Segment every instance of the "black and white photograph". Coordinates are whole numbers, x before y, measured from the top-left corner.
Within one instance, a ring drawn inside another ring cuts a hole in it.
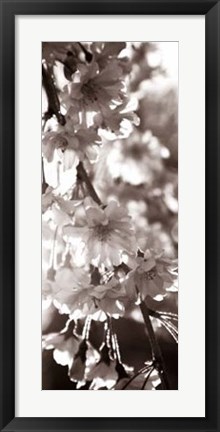
[[[178,49],[178,42],[143,41],[125,42],[70,41],[62,42],[42,42],[42,219],[42,390],[178,390]]]

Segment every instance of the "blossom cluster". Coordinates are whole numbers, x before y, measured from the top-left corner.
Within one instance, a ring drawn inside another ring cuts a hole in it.
[[[120,202],[120,194],[112,193],[106,195],[105,182],[111,177],[109,185],[118,180],[135,187],[145,184],[151,192],[156,189],[152,187],[156,177],[164,175],[164,161],[170,153],[150,131],[144,134],[139,130],[138,103],[132,107],[131,101],[134,96],[129,85],[132,68],[132,60],[125,42],[82,43],[44,43],[43,50],[44,88],[48,104],[45,111],[42,138],[43,181],[42,210],[42,287],[43,303],[45,307],[53,307],[58,313],[68,317],[67,325],[64,330],[43,336],[43,350],[53,350],[53,358],[60,365],[67,366],[70,380],[77,383],[77,388],[102,389],[136,389],[132,376],[133,369],[122,362],[117,337],[112,328],[112,320],[125,316],[140,303],[151,299],[166,298],[170,291],[176,291],[177,275],[177,261],[166,254],[162,248],[155,248],[147,227],[145,242],[140,238],[140,228],[129,211],[129,206]],[[139,374],[146,388],[154,389],[158,383],[159,375],[153,363],[148,363]],[[100,323],[104,326],[104,335],[101,345],[95,347],[90,340],[91,322]],[[105,173],[100,172],[100,166],[108,167]],[[78,332],[77,323],[83,324],[83,329]],[[99,183],[98,174],[107,178]]]

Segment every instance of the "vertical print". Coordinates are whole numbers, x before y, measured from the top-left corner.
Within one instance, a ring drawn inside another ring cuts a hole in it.
[[[178,390],[178,123],[178,42],[44,42],[42,46],[42,332],[42,390]]]

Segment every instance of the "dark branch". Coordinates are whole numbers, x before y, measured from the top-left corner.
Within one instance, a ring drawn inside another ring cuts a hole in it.
[[[149,337],[150,345],[151,345],[153,361],[159,375],[163,389],[169,390],[168,389],[170,388],[168,379],[162,354],[157,340],[154,331],[150,318],[150,313],[148,308],[145,302],[143,300],[140,304],[140,307],[144,321],[145,322]]]
[[[82,162],[81,161],[77,167],[77,174],[79,179],[85,183],[89,194],[98,205],[101,205],[102,203],[95,190],[89,178]]]
[[[57,91],[51,74],[47,65],[45,63],[43,64],[42,65],[42,69],[43,85],[45,89],[47,95],[48,103],[48,109],[44,116],[46,121],[54,115],[56,116],[57,120],[61,125],[65,125],[66,121],[64,116],[61,114],[60,109],[60,103],[59,99],[57,95]]]

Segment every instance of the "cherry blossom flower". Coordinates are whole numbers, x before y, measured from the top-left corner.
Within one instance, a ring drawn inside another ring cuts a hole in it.
[[[103,108],[101,112],[97,113],[94,117],[93,121],[95,126],[99,127],[105,130],[107,129],[112,133],[117,136],[124,137],[128,137],[132,129],[132,124],[137,126],[139,123],[139,119],[137,115],[132,108],[128,106],[127,100],[121,104],[117,106],[113,109],[111,109],[107,106]]]
[[[78,348],[78,350],[75,354],[71,367],[69,371],[69,376],[71,380],[72,381],[77,381],[79,386],[85,384],[84,375],[85,375],[86,361],[86,356],[88,344],[87,340],[83,340],[80,344]]]
[[[122,380],[129,378],[129,377],[133,371],[133,367],[130,367],[122,363],[120,359],[116,355],[112,353],[112,349],[107,342],[104,342],[100,348],[99,353],[99,357],[94,364],[94,361],[91,367],[86,370],[86,378],[88,381],[92,381],[90,388],[92,390],[98,390],[103,388],[112,390],[116,383],[118,383]]]
[[[66,254],[67,246],[63,238],[62,227],[66,224],[72,223],[74,213],[79,205],[81,201],[73,200],[67,200],[60,196],[56,195],[52,189],[48,188],[46,193],[42,200],[42,209],[44,210],[42,218],[42,259],[43,281],[45,278],[45,273],[50,269],[57,269],[61,264]]]
[[[82,301],[78,298],[81,293],[83,298],[84,298],[86,292],[86,302],[88,298],[87,290],[90,284],[90,276],[88,272],[83,268],[62,267],[56,271],[55,279],[53,285],[53,296],[54,304],[58,309],[62,313],[70,314],[76,309],[83,306]],[[84,311],[88,314],[89,310]]]
[[[88,262],[98,267],[98,266],[102,264],[109,268],[117,266],[123,261],[126,254],[134,254],[136,251],[136,240],[134,234],[134,230],[130,218],[127,213],[126,209],[118,205],[115,201],[111,201],[104,209],[97,205],[94,201],[85,199],[85,218],[86,224],[83,226],[66,226],[62,229],[64,234],[71,242],[71,238],[80,237],[81,241],[84,245],[84,249]]]
[[[43,349],[48,350],[53,349],[53,356],[56,363],[65,366],[71,367],[73,359],[79,348],[80,342],[80,338],[72,334],[71,336],[65,333],[53,333],[55,334],[50,334],[43,338]]]
[[[81,200],[70,200],[63,198],[58,192],[57,194],[57,190],[51,187],[48,187],[45,192],[42,196],[42,209],[43,213],[50,207],[55,203],[57,204],[60,209],[64,212],[68,214],[74,214],[75,211],[77,206],[81,204]]]
[[[95,62],[97,62],[100,68],[101,69],[102,69],[110,62],[114,59],[118,58],[118,56],[122,50],[127,46],[124,42],[93,42],[90,47],[91,51],[93,54]]]
[[[77,166],[80,160],[82,160],[86,157],[91,161],[95,161],[97,158],[97,145],[100,144],[100,138],[92,127],[85,129],[74,130],[74,128],[71,122],[69,122],[63,126],[58,124],[56,131],[49,131],[45,132],[42,142],[42,151],[44,156],[48,162],[52,162],[54,155],[54,150],[59,150],[60,157],[63,162],[65,170],[69,169],[73,166]]]
[[[46,183],[51,187],[56,190],[56,194],[65,195],[71,190],[76,187],[77,179],[77,164],[73,165],[70,169],[66,169],[62,162],[63,154],[59,154],[60,150],[55,149],[54,154],[53,160],[49,163],[46,158],[43,158],[43,164],[44,178]]]
[[[164,258],[162,254],[156,254],[151,250],[147,249],[144,254],[144,256],[139,257],[136,259],[137,263],[137,267],[127,274],[127,293],[133,297],[137,297],[137,289],[140,294],[142,299],[144,299],[148,296],[154,297],[160,294],[165,294],[167,288],[171,287],[177,279],[176,266],[177,268],[176,261],[166,258]]]
[[[81,268],[71,268],[63,267],[56,271],[53,280],[46,279],[43,284],[43,292],[44,298],[52,299],[55,306],[59,311],[61,313],[65,313],[70,315],[72,319],[84,318],[89,315],[99,320],[106,320],[106,314],[115,318],[124,315],[124,304],[126,293],[125,287],[116,278],[112,278],[109,282],[95,286],[90,284],[90,274]],[[105,316],[101,316],[103,312]]]
[[[71,381],[77,382],[77,388],[79,388],[86,384],[86,381],[88,381],[87,375],[92,368],[96,365],[100,358],[100,355],[97,350],[93,347],[89,341],[84,339],[80,344],[77,352],[74,357],[71,367],[69,370],[69,376]]]
[[[67,59],[69,58],[72,53],[72,57],[74,60],[72,67],[73,70],[73,65],[77,64],[77,58],[80,51],[80,47],[77,43],[57,42],[43,42],[42,45],[42,58],[46,60],[49,65],[54,65],[54,64],[57,60],[62,63],[65,64]]]
[[[43,296],[50,299],[61,314],[65,313],[70,315],[72,319],[84,318],[84,317],[96,312],[97,308],[90,294],[92,288],[90,284],[90,272],[84,267],[73,267],[71,261],[72,261],[71,256],[69,254],[64,265],[57,270],[54,275],[53,281],[46,279],[43,283]]]
[[[71,330],[68,328],[59,333],[54,333],[47,335],[43,337],[43,350],[49,350],[53,349],[53,357],[57,364],[64,366],[68,366],[68,373],[70,380],[77,383],[77,388],[79,388],[86,383],[85,373],[90,371],[90,369],[94,367],[99,360],[100,356],[98,352],[94,349],[90,342],[84,339],[80,336],[74,334]]]
[[[68,296],[65,291],[61,290],[58,296],[56,294],[55,297],[56,297],[54,303],[61,313],[63,312],[69,314],[71,318],[76,319],[83,318],[89,315],[94,315],[97,311],[97,307],[94,302],[92,297],[90,295],[91,288],[86,288],[82,289],[76,289],[71,291],[70,290]]]
[[[91,44],[90,49],[93,54],[94,61],[98,63],[100,70],[106,67],[106,65],[114,60],[117,60],[117,64],[121,67],[124,76],[130,73],[132,69],[132,65],[130,59],[127,55],[129,50],[126,50],[126,54],[122,55],[122,51],[126,48],[126,44],[123,42],[95,42]]]
[[[100,71],[97,63],[93,61],[90,65],[82,64],[78,64],[78,71],[73,76],[73,81],[68,84],[61,95],[62,103],[67,109],[72,106],[77,105],[81,111],[99,111],[113,103],[117,102],[121,102],[125,99],[124,84],[122,77],[123,73],[121,68],[118,65],[117,61],[114,60]]]
[[[93,299],[97,308],[109,315],[115,317],[113,318],[118,318],[119,316],[123,316],[125,307],[123,300],[125,299],[126,293],[125,286],[119,281],[114,277],[106,283],[101,285],[94,286],[90,293],[90,295]]]
[[[52,268],[56,270],[62,261],[62,257],[64,250],[65,252],[66,245],[61,234],[61,230],[57,227],[56,223],[59,219],[61,210],[53,208],[57,211],[57,215],[53,212],[47,211],[43,214],[42,227],[42,264],[43,280],[47,278],[47,274],[48,270]],[[54,220],[50,219],[53,214]],[[68,215],[64,214],[67,216],[64,216],[68,218]],[[71,220],[69,216],[69,221]]]
[[[86,376],[87,380],[92,382],[90,389],[97,390],[101,387],[106,387],[109,389],[117,382],[118,376],[116,369],[117,362],[116,359],[112,359],[109,353],[109,347],[104,343],[100,349],[100,360],[87,372]]]

